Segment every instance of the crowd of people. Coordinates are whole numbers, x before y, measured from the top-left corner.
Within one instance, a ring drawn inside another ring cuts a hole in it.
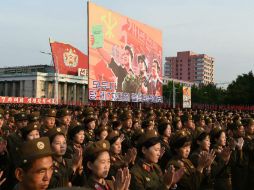
[[[110,190],[162,190],[166,189],[189,190],[244,190],[253,189],[254,185],[254,112],[248,111],[241,112],[227,110],[223,111],[180,109],[167,109],[147,107],[143,109],[133,108],[129,106],[121,107],[110,106],[106,107],[73,106],[69,107],[57,106],[6,105],[2,104],[0,110],[0,190],[41,190],[70,187],[81,187],[81,189]]]

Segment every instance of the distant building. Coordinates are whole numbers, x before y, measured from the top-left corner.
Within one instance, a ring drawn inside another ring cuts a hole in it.
[[[16,67],[0,68],[0,96],[26,97],[43,98],[58,98],[59,101],[63,103],[76,102],[84,103],[87,102],[88,86],[88,80],[87,76],[78,76],[59,74],[54,72],[54,67],[47,65],[33,65],[31,66],[20,66]]]
[[[166,57],[166,60],[164,68],[164,76],[167,77],[180,80],[192,82],[199,84],[201,83],[205,84],[214,83],[214,58],[207,56],[209,55],[203,54],[197,54],[193,52],[189,51],[185,51],[183,52],[178,52],[176,57]]]

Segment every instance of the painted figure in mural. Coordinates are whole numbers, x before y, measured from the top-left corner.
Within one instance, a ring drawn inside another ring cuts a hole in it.
[[[149,89],[149,94],[155,95],[159,95],[157,94],[159,93],[161,88],[162,88],[162,81],[159,76],[159,73],[158,73],[160,70],[159,62],[155,59],[154,58],[152,65],[152,67],[151,76],[149,80],[149,84],[148,91]]]

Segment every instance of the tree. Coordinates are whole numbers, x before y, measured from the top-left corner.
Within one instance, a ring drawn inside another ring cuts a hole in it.
[[[228,86],[226,96],[226,102],[229,104],[244,104],[253,105],[254,103],[254,77],[252,71],[251,71],[247,74],[243,74],[238,76],[236,80],[235,80]]]
[[[192,92],[192,103],[211,104],[220,104],[243,105],[254,105],[254,76],[251,70],[248,74],[244,74],[240,75],[229,85],[227,89],[218,88],[216,85],[212,84],[205,85],[201,84],[198,86],[193,85],[191,90]],[[165,103],[171,102],[173,95],[173,85],[171,80],[167,85],[163,85],[163,94]],[[176,103],[182,104],[182,85],[178,83],[175,83],[176,93]]]
[[[167,103],[172,105],[173,103],[173,82],[171,81],[169,81],[167,85],[163,85],[163,95],[164,103]],[[182,89],[183,85],[179,83],[175,82],[174,81],[175,91],[175,98],[176,104],[177,104],[181,105],[182,103],[182,98],[183,100],[182,95],[183,97],[182,93]]]

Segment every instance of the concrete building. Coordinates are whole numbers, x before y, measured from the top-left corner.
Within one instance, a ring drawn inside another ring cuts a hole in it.
[[[207,56],[209,55],[203,54],[197,54],[193,52],[189,51],[185,51],[183,52],[178,52],[176,57],[166,57],[166,60],[164,70],[164,76],[167,77],[180,80],[192,82],[199,84],[201,83],[205,84],[214,83],[214,58]]]
[[[16,67],[0,68],[0,96],[26,97],[43,98],[57,98],[59,102],[66,103],[74,102],[82,103],[86,103],[88,98],[87,96],[88,88],[87,89],[88,80],[87,76],[78,76],[59,74],[54,72],[54,67],[47,65],[35,65],[31,66],[24,66]]]

